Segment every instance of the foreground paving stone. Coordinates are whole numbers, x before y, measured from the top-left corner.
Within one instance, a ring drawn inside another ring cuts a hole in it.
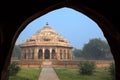
[[[42,69],[38,80],[60,80],[57,75],[53,68],[51,67],[43,67]]]

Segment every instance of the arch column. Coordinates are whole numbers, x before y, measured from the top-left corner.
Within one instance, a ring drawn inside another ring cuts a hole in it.
[[[25,52],[23,48],[21,56],[21,60],[25,59],[24,58]]]
[[[58,52],[56,47],[55,50],[55,59],[58,59]]]
[[[24,53],[24,54],[23,57],[24,55],[23,59],[26,60],[26,53]]]
[[[64,58],[64,51],[62,49],[62,61]]]
[[[66,61],[67,59],[67,48],[66,51],[66,55],[65,53],[66,57]]]
[[[70,52],[68,48],[67,53],[67,59],[70,60]]]
[[[42,55],[43,59],[44,61],[45,56],[44,58],[45,50],[43,47],[42,52],[43,57]]]
[[[38,58],[38,48],[34,48],[34,60],[37,60]]]
[[[29,59],[32,59],[32,49],[30,48],[29,53],[30,55],[29,54]]]
[[[26,49],[26,60],[28,60],[28,49]]]
[[[34,60],[34,49],[32,47],[31,52],[32,56],[32,60]]]
[[[72,52],[73,51],[69,50],[70,54],[69,52],[70,56],[70,60],[72,60]]]
[[[52,48],[49,49],[50,53],[50,60],[52,56]]]
[[[56,48],[56,57],[59,61],[60,59],[60,49]]]
[[[62,49],[60,47],[60,60],[62,60]]]
[[[62,61],[64,58],[64,54],[62,50]]]

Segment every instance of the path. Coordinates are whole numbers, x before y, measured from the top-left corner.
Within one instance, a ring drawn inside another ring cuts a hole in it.
[[[56,73],[53,68],[49,66],[50,67],[45,66],[47,67],[43,67],[42,69],[38,80],[59,80],[59,79]]]

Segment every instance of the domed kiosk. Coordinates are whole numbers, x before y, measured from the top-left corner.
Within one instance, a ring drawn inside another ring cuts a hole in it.
[[[38,60],[36,61],[40,60],[45,61],[43,60],[48,60],[52,61],[53,60],[57,60],[61,61],[62,59],[62,61],[67,60],[71,60],[72,58],[72,54],[71,49],[72,51],[72,46],[70,44],[65,38],[61,36],[54,30],[47,24],[49,23],[46,23],[46,24],[43,28],[39,30],[32,36],[25,41],[27,42],[23,42],[20,46],[22,50],[21,60]]]

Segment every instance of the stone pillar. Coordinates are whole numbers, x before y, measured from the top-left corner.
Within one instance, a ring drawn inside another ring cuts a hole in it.
[[[31,59],[33,60],[34,59],[33,50],[32,48],[31,50]]]
[[[64,60],[66,56],[65,53],[65,51],[63,54]]]
[[[66,61],[67,59],[67,51],[66,53]]]
[[[26,58],[26,51],[23,47],[22,49],[21,60],[25,60]]]
[[[38,48],[36,48],[38,47],[34,48],[34,60],[37,60],[38,58]]]
[[[64,53],[63,55],[64,51],[62,49],[62,59],[64,59]]]
[[[27,57],[29,61],[30,54],[30,50],[28,48]]]
[[[44,59],[45,49],[43,47],[42,51],[42,55],[44,61]]]
[[[24,58],[25,51],[22,49],[21,58],[22,61]]]
[[[50,53],[50,60],[52,56],[52,48],[49,49]]]
[[[62,58],[62,49],[60,49],[60,61]]]
[[[34,61],[34,49],[32,49],[32,58]]]
[[[69,61],[70,59],[70,52],[68,48],[68,54],[67,52],[68,58]]]
[[[29,54],[29,59],[32,59],[32,51],[30,47],[29,53],[30,55]]]
[[[28,60],[28,50],[26,48],[26,60]]]
[[[58,48],[56,48],[56,56],[57,60],[60,60],[60,49]]]
[[[65,51],[65,58],[67,61],[67,48]]]
[[[67,50],[67,58],[69,61],[69,50]]]
[[[70,56],[70,60],[72,60],[72,52],[73,51],[69,50],[70,54],[69,52]]]
[[[57,59],[57,48],[55,48],[55,59]]]

